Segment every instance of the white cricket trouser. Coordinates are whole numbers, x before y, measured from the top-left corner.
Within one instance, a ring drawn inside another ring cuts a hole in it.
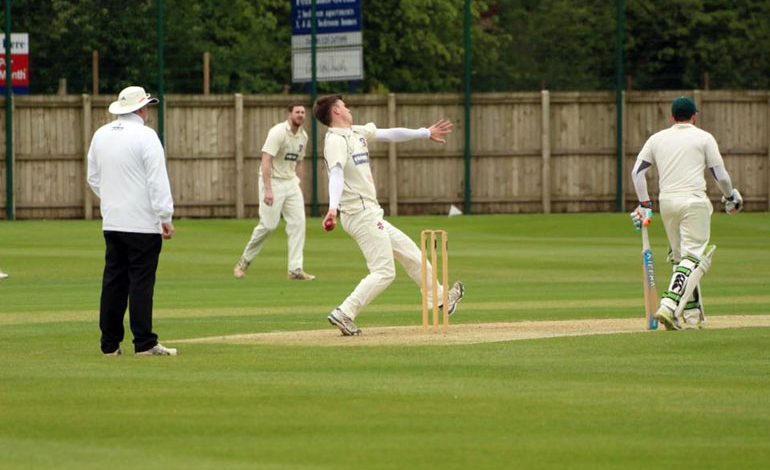
[[[383,219],[383,209],[374,207],[354,214],[342,214],[341,221],[344,230],[356,241],[364,256],[370,273],[361,280],[354,290],[339,307],[350,319],[355,319],[364,307],[370,303],[392,283],[396,275],[394,257],[403,266],[409,276],[419,287],[422,281],[421,251],[414,241],[397,228]],[[432,266],[428,263],[428,279],[432,279]],[[443,296],[443,287],[439,283],[438,290],[439,297]],[[432,305],[432,292],[429,288],[429,304]]]
[[[684,195],[661,195],[659,200],[661,216],[672,252],[673,259],[677,262],[681,261],[682,257],[689,255],[701,260],[710,238],[710,224],[713,207],[705,193]]]
[[[288,238],[288,270],[292,271],[299,268],[303,268],[303,251],[306,233],[304,200],[298,177],[290,180],[272,179],[272,187],[274,199],[272,207],[264,203],[264,189],[261,177],[259,183],[259,216],[260,220],[244,250],[242,256],[250,264],[261,250],[268,235],[278,228],[281,216],[286,220],[286,231]]]

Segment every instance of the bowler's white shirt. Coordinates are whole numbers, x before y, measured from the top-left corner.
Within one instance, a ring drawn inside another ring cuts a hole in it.
[[[161,233],[161,223],[171,223],[174,207],[162,145],[154,130],[144,125],[143,119],[134,113],[118,116],[116,120],[103,126],[96,131],[92,139],[88,154],[88,184],[101,201],[100,206],[103,222],[103,230],[137,233]]]
[[[338,164],[343,170],[344,178],[344,187],[341,198],[339,209],[341,213],[353,214],[368,208],[379,208],[374,180],[371,172],[370,157],[368,148],[367,139],[376,137],[377,128],[372,122],[364,126],[355,125],[350,128],[329,128],[325,136],[324,153],[327,169],[331,169]]]
[[[670,127],[656,133],[649,138],[638,155],[637,160],[644,160],[656,166],[658,171],[660,196],[690,194],[706,191],[706,182],[704,176],[705,169],[724,165],[716,140],[711,134],[688,123],[677,123]]]

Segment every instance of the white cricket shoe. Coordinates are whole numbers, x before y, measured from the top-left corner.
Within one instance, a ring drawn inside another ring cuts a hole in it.
[[[152,348],[148,350],[140,352],[135,353],[136,356],[177,356],[177,349],[173,348],[167,348],[159,343]]]
[[[654,314],[654,318],[664,325],[667,330],[681,330],[682,328],[677,320],[674,316],[674,311],[664,305],[661,305],[657,312]]]
[[[694,308],[692,309],[685,309],[683,312],[684,321],[683,325],[683,329],[703,329],[705,321],[705,317],[702,312],[701,308]]]
[[[249,265],[242,257],[235,266],[233,270],[233,274],[236,279],[241,279],[245,277],[247,269],[248,269]]]
[[[456,281],[451,288],[448,293],[449,306],[448,313],[449,316],[452,316],[455,312],[459,303],[464,296],[464,285],[461,281]],[[443,305],[439,305],[439,309],[443,309]]]
[[[109,353],[103,353],[104,356],[121,356],[122,354],[122,350],[119,348],[114,351]]]
[[[362,331],[357,327],[353,321],[338,308],[336,308],[327,318],[330,324],[337,327],[341,331],[343,336],[358,336],[362,334]]]
[[[288,276],[288,280],[310,281],[315,279],[314,275],[307,273],[301,268],[294,269],[296,270],[289,271]]]
[[[9,276],[8,274],[2,271],[0,271],[0,280],[3,280],[8,278]]]

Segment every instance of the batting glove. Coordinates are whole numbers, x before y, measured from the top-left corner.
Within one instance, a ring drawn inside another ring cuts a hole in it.
[[[648,225],[653,217],[652,205],[652,201],[645,201],[640,203],[635,210],[630,213],[631,220],[634,227],[636,231],[640,231],[643,225]]]
[[[729,197],[722,196],[722,202],[725,206],[725,212],[731,215],[734,215],[739,212],[743,209],[743,200],[742,196],[738,190],[734,188],[731,193]]]

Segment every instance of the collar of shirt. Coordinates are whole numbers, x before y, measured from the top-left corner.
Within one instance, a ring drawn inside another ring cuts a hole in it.
[[[141,117],[134,113],[128,113],[126,114],[118,115],[118,119],[131,122],[137,123],[143,125],[144,125],[144,121]]]
[[[339,135],[344,136],[348,136],[352,135],[354,129],[350,128],[328,128],[328,132]]]
[[[298,127],[296,134],[293,130],[291,122],[287,119],[285,122],[287,132],[291,135],[295,136],[304,134],[304,128],[303,130],[302,126]]]

